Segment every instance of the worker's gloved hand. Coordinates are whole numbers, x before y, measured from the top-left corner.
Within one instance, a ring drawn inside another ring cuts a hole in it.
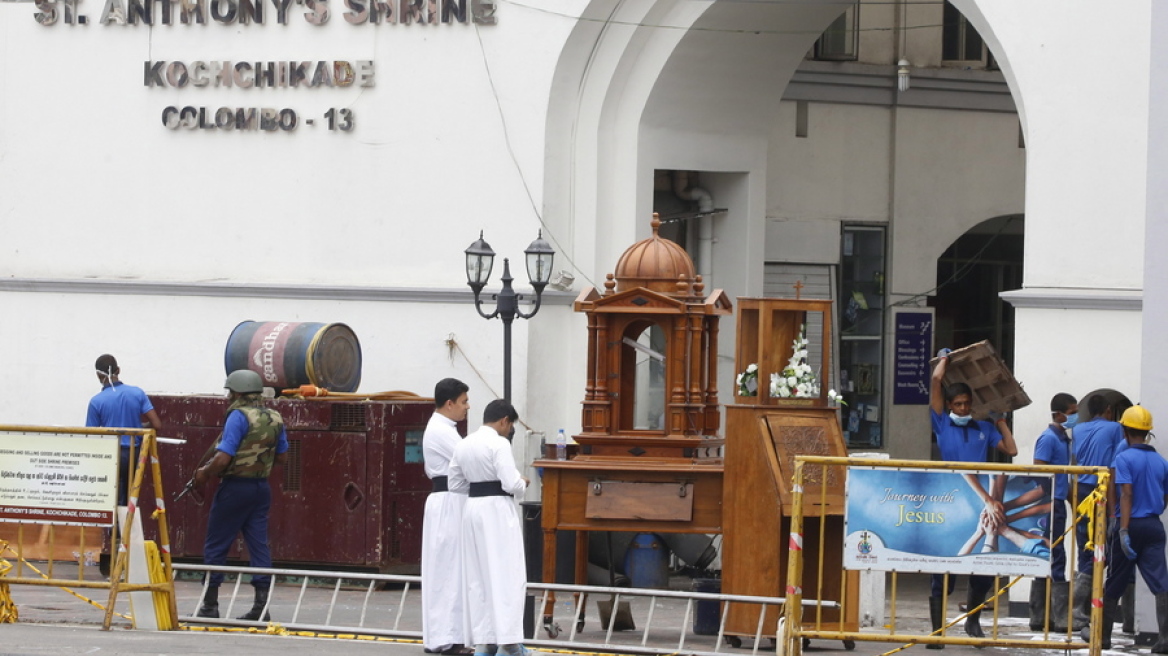
[[[1132,546],[1130,537],[1127,529],[1119,529],[1119,539],[1122,550],[1129,560],[1137,560],[1137,554]]]
[[[937,355],[938,358],[943,358],[948,356],[952,351],[952,349],[945,347],[947,348],[942,348],[938,350]]]

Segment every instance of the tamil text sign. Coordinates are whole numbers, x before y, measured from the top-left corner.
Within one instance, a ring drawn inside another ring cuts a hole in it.
[[[118,436],[74,436],[57,433],[0,432],[0,521],[108,526],[113,525],[117,496],[117,475],[119,451]]]
[[[1048,576],[1050,571],[1050,475],[1009,475],[1002,473],[955,472],[932,469],[908,470],[850,467],[847,479],[845,569],[966,574]]]

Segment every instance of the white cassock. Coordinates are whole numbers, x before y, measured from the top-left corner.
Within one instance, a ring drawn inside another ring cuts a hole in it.
[[[449,482],[451,490],[467,490],[470,483],[497,481],[510,496],[468,497],[463,515],[462,560],[464,577],[468,644],[514,644],[523,642],[523,616],[526,588],[526,571],[521,517],[518,502],[527,486],[515,465],[510,443],[491,428],[486,425],[459,443],[450,466]]]
[[[461,492],[432,492],[427,498],[424,511],[421,569],[423,618],[423,647],[433,651],[440,651],[456,644],[465,644],[464,590],[461,562],[461,539],[463,511],[467,498],[465,489]],[[422,446],[426,473],[429,478],[449,475],[449,465],[455,449],[462,439],[457,431],[455,422],[436,412],[430,418],[424,433]]]

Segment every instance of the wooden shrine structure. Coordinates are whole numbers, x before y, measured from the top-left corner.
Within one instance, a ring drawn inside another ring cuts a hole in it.
[[[731,302],[720,289],[707,294],[690,258],[680,246],[658,235],[659,220],[654,215],[652,236],[630,247],[619,260],[614,274],[608,274],[603,292],[588,287],[575,301],[575,310],[588,316],[587,372],[582,427],[567,461],[544,459],[533,464],[543,468],[543,580],[554,581],[557,530],[576,530],[575,581],[586,581],[588,531],[621,531],[712,534],[722,532],[723,472],[720,451],[725,441],[716,436],[720,423],[716,371],[718,319],[733,312]]]
[[[575,300],[575,310],[588,316],[587,368],[582,427],[567,460],[540,459],[533,464],[543,469],[543,580],[555,581],[556,531],[575,530],[575,582],[586,582],[589,531],[722,534],[723,593],[780,597],[785,582],[791,463],[796,454],[846,455],[836,409],[828,406],[825,389],[814,398],[780,398],[769,396],[769,374],[781,372],[792,353],[792,343],[812,314],[821,340],[822,371],[827,372],[831,347],[831,301],[741,298],[738,317],[737,372],[757,364],[759,385],[756,397],[734,396],[736,403],[727,407],[727,438],[719,438],[720,418],[717,383],[718,321],[733,311],[730,299],[719,289],[707,294],[689,256],[680,246],[658,235],[660,222],[654,214],[652,236],[628,248],[600,290],[588,287]],[[830,586],[838,600],[841,582],[846,585],[845,628],[855,630],[858,579],[839,570],[843,537],[843,476],[829,472],[825,480],[808,475],[807,504],[827,504],[825,555],[833,563]],[[727,618],[726,636],[753,636],[758,628],[758,608],[736,603]],[[818,545],[820,505],[807,505],[807,571],[816,571],[811,549]],[[768,611],[763,635],[775,636],[779,608]],[[544,609],[544,625],[550,624],[553,600]]]

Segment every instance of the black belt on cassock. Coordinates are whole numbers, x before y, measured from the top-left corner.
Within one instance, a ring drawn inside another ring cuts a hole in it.
[[[506,496],[512,496],[504,491],[501,482],[497,480],[492,481],[476,482],[470,482],[469,495],[471,497]]]
[[[432,479],[432,492],[448,492],[448,476],[436,476]]]

